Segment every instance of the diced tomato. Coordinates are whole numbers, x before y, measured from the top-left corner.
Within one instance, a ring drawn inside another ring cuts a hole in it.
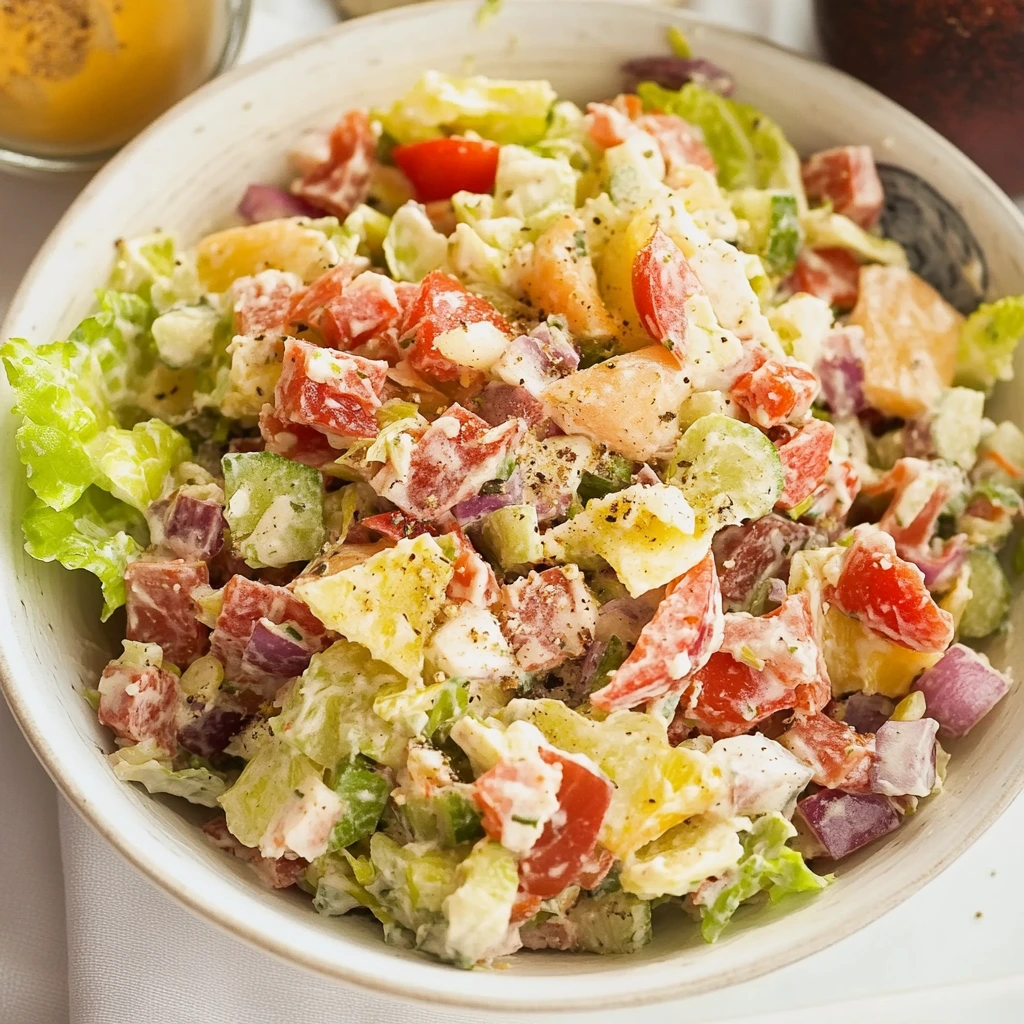
[[[281,333],[288,320],[295,294],[301,288],[301,280],[294,275],[275,270],[265,270],[256,275],[236,279],[232,286],[235,334],[251,337],[269,333]]]
[[[319,208],[342,219],[367,198],[375,162],[376,139],[366,111],[357,109],[346,112],[331,131],[329,142],[329,155],[321,162],[307,169],[306,173],[292,184],[292,192]]]
[[[870,734],[859,734],[851,727],[820,713],[799,718],[796,723],[780,737],[779,741],[801,760],[814,769],[813,781],[820,786],[852,792],[868,792],[870,788],[870,771],[874,758],[875,737]]]
[[[818,390],[818,381],[810,370],[794,363],[784,363],[772,358],[765,358],[754,369],[739,376],[733,385],[731,395],[756,425],[766,429],[792,421],[799,422],[805,418]]]
[[[496,478],[503,464],[525,431],[525,424],[516,419],[495,427],[458,405],[452,405],[439,416],[415,442],[406,467],[400,473],[389,463],[371,481],[376,491],[415,519],[436,520],[460,501],[477,494],[485,483]]]
[[[324,433],[345,437],[374,438],[379,430],[375,412],[381,405],[381,396],[387,376],[388,364],[322,348],[294,338],[286,338],[283,369],[275,390],[275,408],[278,416],[287,421],[311,427]]]
[[[828,305],[843,310],[850,310],[856,305],[859,287],[860,263],[847,249],[827,247],[814,249],[805,246],[800,252],[789,281],[793,291],[808,293],[825,301]]]
[[[655,139],[666,165],[666,184],[671,188],[682,184],[685,173],[682,169],[687,165],[696,165],[713,174],[717,174],[717,166],[700,130],[677,115],[661,113],[653,113],[636,118],[636,125]]]
[[[222,592],[222,606],[211,639],[211,653],[223,663],[226,678],[230,681],[280,683],[280,679],[267,679],[242,667],[242,657],[250,637],[259,620],[265,618],[278,625],[288,623],[296,626],[303,636],[305,643],[314,650],[325,648],[329,642],[325,627],[313,614],[305,603],[298,599],[290,590],[236,575],[229,580]]]
[[[347,350],[373,342],[387,340],[397,344],[397,333],[402,314],[402,307],[394,281],[380,273],[365,271],[343,286],[339,294],[327,298],[314,322],[326,344],[334,348]]]
[[[561,764],[562,778],[558,793],[559,810],[547,823],[539,839],[519,864],[521,886],[525,891],[545,897],[555,896],[569,885],[577,883],[581,870],[586,869],[589,878],[594,876],[592,860],[598,835],[615,789],[610,780],[576,760],[552,748],[542,747],[538,753],[549,764]]]
[[[112,729],[118,737],[135,743],[150,740],[169,754],[174,754],[177,748],[177,723],[180,689],[176,675],[154,666],[130,669],[113,660],[105,668],[99,683],[100,694],[98,716],[100,723]]]
[[[445,532],[445,526],[439,523],[420,520],[400,510],[394,510],[389,512],[381,513],[361,520],[361,525],[372,532],[396,541],[405,538],[413,538],[426,534],[438,536]]]
[[[823,481],[815,491],[812,506],[807,514],[818,518],[827,517],[836,523],[841,523],[853,504],[860,490],[861,485],[859,473],[854,462],[850,459],[836,459],[833,452]]]
[[[634,93],[623,93],[616,96],[610,105],[615,109],[630,119],[636,121],[643,113],[643,103],[639,96]]]
[[[196,587],[209,584],[209,572],[205,562],[177,560],[167,561],[140,560],[130,564],[125,571],[127,624],[126,639],[161,645],[166,661],[183,668],[204,653],[207,644],[208,628],[197,620],[191,594]]]
[[[740,613],[725,614],[722,648],[690,678],[689,701],[680,707],[686,721],[692,722],[703,732],[718,738],[745,733],[778,711],[794,709],[810,712],[819,710],[831,697],[831,687],[816,635],[808,594],[789,595],[780,607],[764,616],[756,617]]]
[[[459,602],[467,602],[486,609],[500,601],[501,594],[494,571],[475,549],[469,539],[460,529],[456,528],[450,535],[454,538],[457,552],[453,568],[453,575],[446,592],[448,600]]]
[[[511,928],[531,920],[540,910],[541,906],[544,901],[543,897],[526,892],[521,889],[517,892],[513,905],[509,923]]]
[[[473,798],[482,812],[481,825],[488,836],[495,841],[512,845],[509,833],[517,823],[524,824],[517,816],[517,811],[524,799],[533,806],[536,801],[532,794],[546,791],[546,797],[550,797],[554,776],[546,766],[549,762],[544,762],[536,757],[520,757],[512,760],[502,760],[477,778],[473,785]],[[531,824],[540,825],[535,819]],[[531,819],[537,812],[531,811]]]
[[[633,650],[606,686],[591,695],[591,704],[607,712],[634,707],[643,702],[684,691],[690,674],[702,667],[721,643],[723,623],[722,600],[714,559],[710,551],[702,561],[670,584],[651,621],[643,628]]]
[[[496,142],[452,136],[431,139],[397,146],[391,151],[395,163],[413,184],[417,200],[424,203],[449,198],[457,192],[488,193],[493,192],[500,150]]]
[[[339,300],[344,290],[361,268],[362,264],[354,261],[343,261],[318,277],[307,287],[294,295],[287,320],[301,332],[311,325],[319,330],[320,315],[327,304]]]
[[[636,255],[632,269],[632,283],[633,297],[644,328],[654,340],[663,344],[674,354],[681,365],[685,363],[688,319],[685,303],[692,296],[704,292],[700,282],[679,248],[659,227],[650,240]]]
[[[596,606],[579,570],[572,566],[567,568],[554,567],[539,573],[533,571],[504,588],[502,618],[503,630],[515,654],[519,666],[526,672],[551,670],[571,658],[582,656],[593,637],[597,619]]]
[[[802,174],[805,189],[809,199],[831,202],[833,209],[866,229],[874,226],[879,218],[884,200],[884,195],[871,148],[864,145],[838,147],[813,154],[803,165]]]
[[[298,882],[308,867],[308,862],[300,858],[268,858],[261,855],[258,849],[244,846],[228,829],[224,817],[210,819],[203,827],[203,831],[219,849],[249,864],[265,884],[274,889],[286,888]]]
[[[942,652],[952,642],[954,629],[953,618],[949,612],[938,607],[928,591],[923,573],[917,566],[898,557],[893,539],[888,533],[872,528],[858,528],[854,541],[846,553],[836,585],[825,590],[825,598],[846,614],[858,619],[871,630],[909,649],[924,652]]]
[[[598,843],[582,865],[577,875],[575,884],[579,885],[581,889],[592,890],[598,887],[608,875],[615,860],[614,854],[609,850]]]
[[[638,129],[633,123],[631,113],[627,114],[616,106],[602,103],[588,103],[585,118],[586,129],[593,142],[602,149],[612,148],[625,142],[627,138],[637,133]]]
[[[835,432],[831,423],[812,418],[798,429],[778,427],[788,435],[775,441],[784,474],[785,485],[776,507],[786,510],[794,508],[813,494],[823,480],[828,469],[831,449]]]
[[[417,293],[407,308],[400,331],[401,344],[408,345],[408,361],[417,371],[441,381],[451,381],[459,378],[461,371],[459,366],[438,352],[434,343],[440,336],[451,330],[462,328],[474,323],[488,322],[510,337],[512,330],[505,318],[486,300],[469,292],[457,279],[440,271],[432,271],[421,282]]]
[[[897,554],[908,560],[916,560],[913,556],[925,553],[936,529],[939,517],[953,493],[957,480],[952,473],[944,473],[941,466],[921,459],[903,457],[876,483],[864,486],[863,491],[870,496],[892,493],[890,504],[878,523],[879,528],[891,535],[895,541]],[[930,475],[933,490],[910,522],[903,522],[901,512],[902,499],[911,486],[927,481]]]
[[[288,421],[279,416],[273,406],[268,404],[262,408],[259,419],[260,430],[265,443],[265,450],[287,457],[294,461],[320,469],[338,459],[343,452],[332,447],[324,433],[312,427]]]

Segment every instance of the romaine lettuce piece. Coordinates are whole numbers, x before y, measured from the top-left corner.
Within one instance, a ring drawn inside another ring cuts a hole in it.
[[[390,227],[391,218],[385,214],[364,203],[356,207],[344,221],[344,228],[357,238],[357,254],[371,259],[375,263],[379,264],[384,260],[383,245]]]
[[[387,110],[375,112],[386,133],[400,143],[435,137],[445,133],[454,134],[470,131],[503,144],[531,145],[543,138],[547,129],[549,112],[556,99],[555,91],[547,81],[506,81],[475,76],[462,78],[429,70],[407,93]]]
[[[962,324],[957,355],[956,382],[970,387],[989,391],[997,382],[1013,379],[1012,361],[1016,348],[1024,334],[1024,296],[1013,296],[982,305]]]
[[[162,751],[145,742],[136,745],[121,748],[107,756],[116,776],[122,781],[140,782],[150,794],[164,793],[184,798],[192,803],[207,807],[216,807],[227,786],[224,777],[203,767],[174,770]]]
[[[448,241],[444,235],[434,229],[422,205],[411,200],[398,209],[392,218],[382,245],[387,266],[391,274],[396,280],[418,282],[430,272],[445,266],[448,252]]]
[[[907,267],[906,253],[898,242],[869,233],[845,216],[833,212],[827,207],[818,207],[803,214],[801,220],[807,245],[818,248],[837,247],[847,249],[863,261],[901,267]]]
[[[67,569],[85,569],[93,573],[101,583],[104,603],[100,619],[104,621],[125,602],[124,572],[127,564],[141,554],[142,548],[133,535],[144,536],[144,520],[133,508],[96,487],[90,487],[75,503],[59,511],[49,507],[40,499],[35,499],[24,512],[23,523],[26,551],[34,558],[44,561],[58,560]]]
[[[982,479],[1012,487],[1019,491],[1024,487],[1024,433],[1010,420],[999,423],[995,428],[983,433],[977,452],[977,461],[972,476],[977,479]]]
[[[234,545],[248,564],[254,567],[283,566],[296,561],[308,561],[315,556],[325,541],[323,509],[323,487],[320,474],[317,470],[269,452],[251,452],[226,454],[222,460],[227,504],[225,512]]]
[[[400,762],[409,733],[383,720],[374,710],[374,701],[383,686],[404,686],[404,680],[385,665],[372,659],[369,650],[357,643],[341,639],[324,652],[314,655],[308,668],[288,692],[278,716],[272,720],[272,731],[320,766],[333,767],[360,754],[380,763],[397,766]]]
[[[720,878],[708,901],[700,906],[702,921],[702,933],[706,941],[715,942],[741,903],[766,889],[773,903],[777,903],[787,894],[820,890],[831,880],[817,875],[808,868],[800,854],[785,845],[796,833],[795,827],[778,812],[759,817],[743,837],[743,857],[735,868]]]
[[[467,842],[474,842],[483,837],[484,833],[481,823],[482,817],[471,796],[470,787],[460,784],[440,788],[426,798],[408,796],[403,810],[417,841],[437,842],[444,848],[452,848]]]
[[[96,475],[92,461],[79,439],[57,427],[27,421],[15,432],[15,442],[20,461],[25,466],[27,482],[40,500],[56,511],[66,509],[78,501],[95,479]]]
[[[928,431],[933,449],[939,457],[969,471],[974,464],[983,426],[985,397],[983,393],[968,387],[953,387],[942,390],[928,416]]]
[[[216,335],[222,320],[220,313],[207,303],[175,307],[160,315],[153,321],[151,329],[157,352],[164,363],[173,368],[193,367],[207,361],[213,356]]]
[[[532,147],[539,155],[567,160],[574,169],[585,173],[592,169],[598,152],[587,131],[583,112],[576,104],[566,100],[555,102],[550,113],[548,126],[543,138]]]
[[[136,294],[152,303],[160,313],[180,302],[193,303],[201,299],[202,291],[194,261],[178,247],[175,238],[168,233],[158,232],[117,242],[117,259],[109,283],[110,288]]]
[[[616,788],[599,837],[601,843],[622,860],[685,819],[706,811],[721,792],[721,773],[700,750],[669,746],[665,723],[649,715],[619,710],[600,722],[585,718],[559,701],[515,699],[500,715],[505,721],[527,721],[536,726],[549,742],[563,751],[588,755],[614,781]],[[482,768],[488,756],[486,725],[470,731],[468,718],[461,721],[453,736],[468,754],[475,771],[479,762]]]
[[[507,933],[519,883],[516,857],[499,843],[483,839],[459,866],[457,874],[457,888],[443,900],[443,912],[447,922],[444,946],[446,958],[458,963],[474,964],[500,953]]]
[[[541,156],[521,146],[507,145],[500,150],[494,190],[494,217],[512,217],[524,223],[531,232],[539,233],[560,215],[572,212],[576,204],[577,173],[566,159]]]
[[[770,311],[767,316],[770,325],[775,331],[786,354],[812,367],[816,365],[821,354],[823,341],[832,328],[834,319],[831,308],[824,300],[806,293],[799,293]]]
[[[275,735],[267,735],[256,751],[233,786],[218,799],[224,810],[229,831],[245,845],[251,847],[258,847],[268,827],[281,809],[301,785],[313,779],[319,780],[322,771],[294,746]]]
[[[567,917],[578,929],[578,949],[599,954],[635,953],[652,940],[651,904],[623,890],[584,896],[567,913]]]
[[[373,833],[387,802],[391,787],[385,776],[373,770],[363,758],[355,757],[336,772],[333,781],[334,792],[341,798],[344,808],[342,816],[332,829],[328,849],[332,851],[345,848]]]
[[[361,869],[367,863],[364,858],[353,858],[342,853],[328,853],[311,864],[305,876],[306,883],[314,889],[313,906],[316,911],[325,916],[339,916],[359,907],[368,908],[382,924],[389,925],[393,919],[376,898],[367,891],[360,877],[365,878],[367,885],[373,880],[374,874],[371,864],[367,875],[353,867],[353,862]]]
[[[536,506],[530,504],[518,504],[499,509],[485,516],[481,525],[481,541],[487,553],[496,560],[501,568],[507,570],[538,563],[544,559],[544,553],[538,523]]]
[[[422,678],[425,643],[453,572],[452,566],[432,537],[423,535],[414,539],[404,539],[360,564],[335,574],[302,581],[295,586],[296,593],[328,627],[367,647],[374,657],[418,685]]]
[[[601,499],[595,499],[570,520],[548,531],[543,538],[545,555],[555,560],[581,563],[596,555],[607,561],[632,596],[636,597],[675,579],[702,559],[710,546],[711,532],[698,533],[694,511],[679,489],[665,484],[654,484],[649,486],[635,485]]]
[[[708,815],[701,815],[675,826],[627,860],[620,871],[619,879],[622,889],[648,901],[666,895],[683,896],[694,890],[709,877],[720,877],[736,866],[744,852],[737,831],[737,822]],[[748,824],[743,818],[739,824]]]

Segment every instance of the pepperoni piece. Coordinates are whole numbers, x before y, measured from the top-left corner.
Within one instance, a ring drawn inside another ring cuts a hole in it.
[[[944,651],[952,641],[954,629],[953,619],[950,613],[938,607],[928,591],[923,573],[917,566],[899,557],[892,536],[880,530],[858,528],[854,542],[848,550],[836,585],[827,589],[823,596],[846,614],[858,619],[871,630],[911,650],[935,653]]]
[[[714,559],[710,552],[703,560],[670,584],[652,619],[642,630],[633,650],[606,686],[591,695],[591,703],[605,712],[634,707],[640,703],[685,690],[689,674],[703,666],[721,642],[723,625],[722,599]]]
[[[288,321],[295,295],[301,287],[301,281],[296,275],[275,270],[265,270],[255,275],[236,279],[232,286],[235,334],[251,337],[268,333],[281,334]]]
[[[502,618],[503,630],[515,654],[517,662],[524,671],[546,671],[583,654],[593,637],[597,621],[596,606],[577,566],[551,568],[539,573],[535,571],[504,588]]]
[[[345,437],[373,438],[379,430],[375,412],[382,404],[381,398],[388,371],[388,363],[331,351],[294,338],[286,338],[283,369],[275,390],[275,406],[278,416],[287,421],[311,427],[324,433]]]
[[[748,415],[753,423],[764,429],[794,421],[801,421],[806,417],[818,389],[818,381],[810,370],[794,363],[784,363],[758,353],[759,365],[738,377],[732,388],[732,397]]]
[[[461,529],[456,528],[450,535],[454,540],[456,547],[456,557],[453,566],[453,575],[446,592],[448,600],[459,602],[466,602],[485,608],[489,607],[497,603],[501,597],[500,589],[493,569],[480,555]]]
[[[416,519],[435,520],[459,502],[478,493],[484,484],[498,477],[501,468],[525,431],[523,421],[513,420],[495,427],[457,404],[451,406],[433,422],[414,444],[406,466],[398,468],[389,463],[370,481],[377,492]]]
[[[803,183],[809,199],[830,202],[834,210],[866,229],[873,227],[878,221],[884,200],[883,188],[875,164],[871,148],[864,145],[838,147],[813,154],[802,166]]]
[[[808,293],[823,300],[831,306],[843,310],[851,309],[858,303],[860,264],[847,249],[827,247],[814,249],[805,246],[800,252],[789,282],[793,291]]]
[[[462,371],[460,367],[439,352],[435,346],[435,341],[448,331],[465,328],[471,324],[483,322],[489,323],[511,338],[512,330],[506,319],[486,300],[469,292],[457,279],[438,270],[430,273],[423,279],[405,314],[400,331],[401,344],[408,345],[407,359],[414,369],[439,381],[452,381],[458,379]]]
[[[228,829],[224,817],[211,819],[203,827],[203,831],[218,848],[248,864],[266,885],[274,889],[286,888],[296,884],[304,874],[309,865],[304,859],[272,858],[263,857],[257,849],[244,846]]]
[[[840,789],[854,793],[870,791],[870,770],[875,757],[875,736],[858,734],[851,726],[836,721],[820,712],[801,719],[777,740],[814,770],[813,782],[830,789]]]
[[[311,325],[319,330],[320,317],[324,309],[329,303],[339,300],[346,286],[354,279],[362,264],[355,261],[343,261],[315,279],[308,287],[294,295],[287,320],[299,330],[304,330]]]
[[[301,318],[318,329],[325,344],[333,348],[346,351],[372,343],[397,343],[397,331],[404,311],[395,282],[381,274],[367,271],[353,278],[344,271],[332,277],[325,275],[310,287],[311,293],[293,308],[293,318]],[[309,311],[305,318],[300,315],[305,311]]]
[[[211,653],[223,663],[226,678],[233,681],[265,682],[269,685],[282,681],[279,677],[268,677],[242,665],[243,656],[252,632],[262,617],[277,625],[288,623],[298,628],[307,646],[314,650],[324,649],[329,642],[325,628],[305,604],[289,590],[236,575],[227,583],[222,592],[222,606],[211,639]]]
[[[100,695],[98,713],[100,723],[112,729],[118,737],[136,743],[149,740],[172,756],[177,748],[177,718],[180,691],[177,676],[154,666],[143,668],[129,668],[113,660],[105,668],[99,682]]]
[[[786,510],[793,509],[813,494],[824,479],[829,466],[830,456],[835,430],[831,423],[811,418],[798,429],[782,428],[787,436],[775,442],[783,468],[785,485],[775,507]]]
[[[349,110],[339,120],[330,133],[328,151],[318,163],[311,160],[304,175],[292,183],[291,191],[318,208],[343,219],[368,197],[375,162],[376,139],[366,110]]]
[[[336,461],[343,453],[332,447],[327,436],[313,427],[289,421],[281,417],[272,405],[266,404],[260,412],[259,426],[267,451],[284,456],[297,462],[320,469]]]
[[[596,872],[593,863],[596,841],[615,790],[610,780],[569,756],[551,748],[542,747],[539,751],[541,758],[548,763],[561,765],[562,777],[557,796],[559,805],[558,812],[548,820],[540,837],[519,864],[521,889],[548,899],[579,880],[581,871],[585,870],[592,885]]]
[[[679,187],[686,179],[684,168],[688,165],[696,165],[713,174],[717,174],[717,167],[713,157],[704,140],[702,132],[698,128],[676,115],[661,113],[652,113],[637,118],[636,125],[655,139],[666,165],[666,184],[671,188]]]
[[[691,296],[704,292],[700,282],[676,243],[658,227],[648,243],[637,254],[632,265],[632,286],[634,301],[644,328],[653,339],[668,348],[682,365],[686,358],[686,344],[689,326],[685,303]]]
[[[197,620],[191,594],[196,587],[209,584],[208,566],[202,561],[186,561],[178,559],[170,561],[139,560],[130,564],[125,573],[127,600],[127,639],[160,645],[167,661],[179,667],[185,667],[205,652],[209,629]]]

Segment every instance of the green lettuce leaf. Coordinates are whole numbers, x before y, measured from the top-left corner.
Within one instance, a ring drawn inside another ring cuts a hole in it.
[[[862,261],[907,267],[907,257],[902,247],[898,242],[869,233],[848,218],[832,211],[827,207],[819,207],[804,213],[801,218],[807,245],[815,248],[834,247],[847,249]]]
[[[429,70],[408,92],[387,110],[375,112],[386,133],[400,143],[469,131],[501,143],[533,144],[544,137],[548,124],[548,114],[557,96],[547,81],[506,81],[475,76],[462,78]]]
[[[786,846],[787,841],[796,835],[795,827],[781,814],[775,813],[759,817],[743,837],[743,856],[736,868],[723,877],[715,895],[709,904],[700,906],[703,936],[707,942],[715,942],[741,903],[766,889],[772,902],[776,903],[789,894],[823,889],[831,879],[817,875],[808,868],[800,854]]]
[[[962,325],[957,356],[956,383],[987,391],[998,381],[1011,380],[1013,375],[1012,362],[1016,348],[1024,334],[1024,296],[1013,296],[980,306]]]
[[[226,791],[227,785],[224,777],[203,767],[174,769],[159,750],[147,743],[122,748],[109,755],[108,759],[116,776],[122,781],[140,782],[150,794],[164,793],[183,798],[191,803],[207,807],[217,807],[219,797]]]
[[[446,237],[434,229],[422,205],[411,201],[398,209],[391,220],[382,244],[382,249],[389,271],[396,280],[418,282],[430,272],[443,267],[447,261],[448,242]]]
[[[133,535],[143,530],[145,521],[133,508],[96,487],[90,487],[73,505],[60,510],[52,509],[37,497],[24,512],[23,524],[26,551],[33,557],[43,561],[57,560],[67,569],[85,569],[93,573],[101,583],[104,602],[101,617],[104,621],[125,602],[124,572],[128,563],[138,557],[142,549]]]

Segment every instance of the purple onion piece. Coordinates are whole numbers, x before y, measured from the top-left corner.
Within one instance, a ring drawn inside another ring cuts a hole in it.
[[[621,66],[625,77],[625,91],[633,92],[641,81],[652,81],[667,89],[677,90],[689,82],[724,96],[730,96],[735,89],[735,81],[729,73],[711,61],[701,58],[686,58],[660,55],[630,59]]]
[[[1006,675],[993,668],[984,656],[961,644],[953,644],[938,662],[920,676],[915,685],[925,696],[929,716],[937,720],[942,736],[955,738],[965,736],[981,720],[1010,689],[1010,681]]]
[[[478,495],[456,504],[451,510],[460,526],[465,527],[478,521],[488,514],[497,510],[516,503],[513,497],[509,494],[486,494]]]
[[[843,722],[859,733],[876,733],[885,723],[894,710],[894,702],[881,694],[867,694],[859,692],[850,695],[845,704]]]
[[[534,397],[538,396],[546,385],[579,368],[580,355],[562,331],[542,322],[527,335],[520,335],[511,342],[494,370],[505,384],[524,388]]]
[[[541,323],[530,332],[529,338],[539,343],[540,351],[544,358],[545,368],[549,371],[556,371],[558,375],[566,375],[577,370],[580,362],[580,353],[570,342],[564,331],[553,328],[549,323]]]
[[[180,729],[178,735],[178,740],[181,745],[194,754],[208,759],[222,753],[231,739],[243,727],[244,715],[240,712],[215,706],[202,709],[201,713]]]
[[[226,522],[221,506],[213,501],[198,499],[178,492],[171,500],[164,516],[163,525],[164,542],[177,557],[209,561],[216,557],[223,547]]]
[[[933,551],[929,548],[906,553],[910,560],[919,567],[924,575],[926,584],[929,589],[940,593],[950,586],[964,564],[970,549],[966,535],[958,534],[945,541],[939,551]]]
[[[902,796],[926,797],[934,788],[936,777],[936,738],[939,726],[933,718],[923,718],[916,721],[899,722],[889,721],[880,727],[876,734],[876,758],[871,767],[871,792],[891,797]]]
[[[864,374],[862,330],[858,327],[846,327],[833,331],[825,338],[815,371],[820,380],[822,396],[830,409],[836,416],[848,416],[860,412],[866,405],[863,390]]]
[[[291,624],[277,624],[266,618],[261,618],[257,623],[248,641],[242,657],[242,668],[287,678],[299,675],[308,667],[313,652],[304,640],[300,631]]]
[[[634,482],[643,485],[651,486],[660,483],[660,479],[657,474],[648,464],[644,463],[639,471],[634,476]]]
[[[588,647],[580,668],[581,682],[585,693],[590,691],[590,683],[596,673],[608,645],[606,641],[595,639]]]
[[[824,789],[798,802],[797,811],[811,832],[832,859],[837,860],[896,829],[901,821],[900,815],[887,797],[879,794],[853,794],[835,790]]]
[[[782,604],[787,597],[788,591],[786,582],[778,578],[773,577],[768,580],[769,585],[767,595],[768,600],[776,604]]]
[[[299,216],[319,216],[321,212],[304,200],[277,186],[265,184],[250,184],[237,206],[238,215],[249,223],[255,223],[269,220]]]
[[[515,417],[521,418],[531,427],[542,422],[546,417],[544,406],[539,399],[524,387],[506,383],[490,382],[475,400],[476,411],[490,426],[498,426]]]
[[[605,642],[613,636],[618,636],[624,643],[635,644],[643,628],[652,618],[663,595],[662,589],[643,594],[640,598],[624,597],[612,599],[599,607],[595,634],[596,640]]]
[[[523,476],[518,464],[503,485],[501,493],[511,498],[513,504],[517,504],[522,503],[524,495]]]
[[[727,528],[718,532],[713,540],[713,550],[719,574],[723,598],[731,604],[744,605],[754,588],[764,580],[773,577],[788,581],[789,565],[792,556],[797,550],[818,547],[828,542],[826,535],[816,528],[795,522],[785,517],[771,514],[751,523]]]

